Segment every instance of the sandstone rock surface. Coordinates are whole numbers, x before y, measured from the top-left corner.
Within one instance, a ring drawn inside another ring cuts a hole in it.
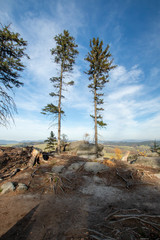
[[[13,183],[11,182],[6,182],[8,183],[4,183],[1,187],[2,192],[0,193],[4,194],[15,190],[15,187]]]
[[[85,162],[79,162],[71,164],[68,168],[69,171],[75,171],[79,169],[84,163]]]
[[[52,172],[55,173],[62,173],[64,166],[62,165],[58,165],[60,166],[55,166],[52,168]]]
[[[22,183],[18,183],[17,190],[22,191],[24,191],[28,190],[28,186],[27,185]]]
[[[109,167],[103,164],[96,162],[86,162],[84,166],[85,171],[89,172],[93,172],[95,174],[99,172],[101,172],[109,169]]]

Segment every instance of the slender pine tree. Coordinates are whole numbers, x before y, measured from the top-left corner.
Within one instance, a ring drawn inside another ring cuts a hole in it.
[[[99,41],[99,38],[95,39],[94,37],[90,42],[90,51],[87,55],[85,59],[89,64],[89,71],[85,72],[88,76],[89,74],[89,79],[91,82],[88,86],[93,94],[94,106],[94,114],[90,115],[93,119],[94,120],[95,140],[95,144],[97,152],[97,157],[98,155],[98,134],[97,125],[101,127],[105,127],[106,123],[103,122],[103,118],[101,112],[104,110],[102,106],[104,102],[103,96],[104,96],[103,90],[105,86],[106,83],[109,82],[109,74],[110,70],[115,68],[116,67],[113,63],[113,59],[110,60],[110,56],[111,58],[112,56],[109,50],[109,44],[103,51],[103,41]]]
[[[51,54],[55,56],[54,60],[60,67],[60,72],[58,77],[54,77],[50,79],[53,84],[54,90],[55,91],[50,93],[50,96],[58,98],[58,105],[50,104],[48,104],[45,108],[41,109],[43,114],[48,114],[48,115],[52,114],[57,117],[58,117],[58,153],[60,153],[61,135],[61,117],[64,112],[62,109],[62,98],[64,98],[63,92],[65,87],[70,85],[70,86],[74,84],[74,81],[65,82],[65,73],[69,73],[72,72],[73,68],[73,64],[75,63],[75,58],[78,53],[77,49],[75,48],[79,47],[75,44],[75,39],[71,36],[67,30],[64,30],[63,34],[60,34],[54,37],[54,39],[56,43],[56,47],[52,49],[51,50]]]

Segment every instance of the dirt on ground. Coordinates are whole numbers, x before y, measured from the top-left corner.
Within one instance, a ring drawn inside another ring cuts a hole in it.
[[[19,183],[25,183],[29,190],[23,191],[17,190],[4,194],[0,193],[0,239],[15,240],[100,240],[111,240],[115,239],[124,240],[144,240],[151,239],[156,240],[160,239],[160,189],[159,180],[156,176],[160,171],[160,169],[155,169],[139,166],[134,166],[130,164],[115,160],[111,161],[104,161],[108,168],[97,172],[91,171],[87,171],[84,166],[88,160],[73,155],[65,154],[58,156],[50,156],[47,161],[43,161],[32,167],[28,167],[28,163],[31,156],[32,148],[0,148],[0,187],[7,182],[12,182],[15,186]],[[55,166],[63,166],[60,171],[55,171]],[[80,163],[78,167],[72,167],[74,163]]]

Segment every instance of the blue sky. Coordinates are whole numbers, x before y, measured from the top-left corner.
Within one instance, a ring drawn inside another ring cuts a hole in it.
[[[50,54],[50,49],[55,47],[54,36],[62,32],[66,28],[74,38],[78,45],[79,55],[76,60],[74,71],[70,76],[70,80],[75,80],[75,85],[68,88],[68,92],[65,93],[66,99],[63,104],[66,115],[62,123],[62,133],[67,134],[70,139],[83,139],[85,133],[90,133],[90,140],[93,140],[93,131],[94,127],[93,122],[89,115],[93,110],[92,96],[87,86],[89,82],[87,77],[84,73],[88,66],[84,59],[89,49],[89,41],[94,37],[98,37],[104,42],[104,46],[110,44],[110,50],[114,58],[114,63],[119,66],[110,73],[110,82],[106,84],[103,115],[104,121],[108,124],[106,128],[99,130],[99,140],[150,139],[160,139],[160,24],[160,0],[108,0],[39,0],[0,0],[0,22],[4,25],[12,23],[11,29],[20,33],[23,38],[28,41],[27,52],[31,59],[29,61],[24,59],[26,70],[23,72],[21,80],[24,82],[24,86],[15,90],[15,102],[17,106],[18,114],[14,116],[15,124],[8,128],[0,127],[0,139],[25,140],[33,140],[46,139],[52,129],[57,136],[57,129],[56,125],[51,126],[51,120],[41,114],[41,110],[45,105],[55,101],[49,94],[53,89],[49,79],[57,74],[57,67]]]

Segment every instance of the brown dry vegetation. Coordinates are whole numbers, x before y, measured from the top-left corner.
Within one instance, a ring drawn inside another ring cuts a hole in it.
[[[6,148],[0,158],[1,167],[0,172],[1,181],[0,185],[5,182],[10,181],[17,183],[19,182],[27,184],[30,188],[25,192],[14,192],[0,195],[0,233],[1,239],[24,240],[38,239],[49,240],[53,239],[62,240],[64,239],[69,240],[119,239],[123,240],[142,239],[160,239],[160,207],[159,203],[160,193],[159,179],[154,176],[160,169],[155,169],[144,167],[133,166],[116,160],[114,162],[106,160],[105,164],[110,167],[106,170],[96,174],[85,171],[83,165],[75,171],[69,172],[68,168],[72,163],[81,162],[85,165],[86,160],[73,155],[66,154],[55,157],[50,157],[47,161],[37,165],[32,168],[27,167],[30,156],[30,149],[22,149]],[[52,166],[64,165],[63,173],[57,174],[52,172]],[[12,177],[9,174],[18,168],[21,170]]]

